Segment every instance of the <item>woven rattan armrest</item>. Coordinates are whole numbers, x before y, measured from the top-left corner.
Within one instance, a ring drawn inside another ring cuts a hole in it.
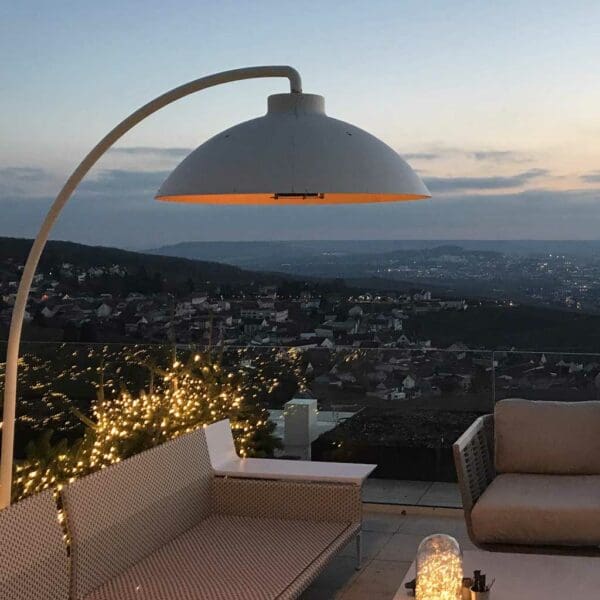
[[[493,439],[494,431],[493,415],[486,415],[477,419],[453,445],[454,459],[465,513],[469,513],[477,500],[495,477],[493,453],[494,443]]]

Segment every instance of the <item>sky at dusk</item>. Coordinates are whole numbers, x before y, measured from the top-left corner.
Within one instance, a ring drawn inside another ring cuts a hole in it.
[[[4,2],[0,8],[0,103],[0,236],[34,236],[48,207],[66,177],[95,143],[127,114],[168,89],[206,74],[248,65],[289,64],[301,71],[305,91],[325,95],[327,113],[372,132],[399,152],[421,174],[434,196],[431,200],[387,205],[276,208],[190,206],[155,202],[152,196],[169,171],[193,148],[225,128],[265,113],[268,94],[289,91],[285,79],[273,79],[232,83],[191,96],[148,118],[103,158],[68,205],[54,231],[53,238],[139,249],[192,240],[362,239],[600,239],[600,80],[598,76],[600,1],[513,2],[362,0],[248,1],[116,0],[32,2]]]

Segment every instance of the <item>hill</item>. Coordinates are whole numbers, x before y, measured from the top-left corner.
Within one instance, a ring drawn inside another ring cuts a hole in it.
[[[222,284],[231,283],[266,283],[281,280],[282,276],[249,271],[233,266],[220,263],[168,256],[139,253],[110,247],[92,246],[62,241],[49,241],[40,259],[40,267],[45,270],[58,269],[62,263],[70,263],[77,267],[91,267],[97,265],[107,265],[118,264],[132,273],[142,270],[151,277],[158,275],[172,283],[178,283],[190,281]],[[10,261],[24,264],[32,244],[32,240],[19,238],[0,237],[0,267]]]
[[[251,241],[211,242],[189,241],[147,250],[149,253],[229,263],[241,266],[249,266],[280,261],[305,259],[323,256],[368,255],[387,255],[397,252],[417,251],[441,249],[446,252],[459,248],[463,251],[500,253],[513,256],[542,256],[550,253],[589,258],[596,256],[600,250],[600,240],[579,241],[507,240],[310,240],[308,241]]]

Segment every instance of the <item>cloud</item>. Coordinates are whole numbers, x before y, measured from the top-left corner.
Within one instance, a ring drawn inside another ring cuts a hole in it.
[[[515,188],[520,187],[528,183],[534,179],[548,174],[548,171],[544,169],[533,169],[510,176],[465,177],[425,177],[425,183],[432,192],[448,193],[452,193],[464,191],[480,191]]]
[[[600,183],[600,171],[595,171],[585,174],[581,175],[580,178],[583,181],[587,183]]]
[[[519,151],[507,150],[471,150],[452,147],[437,147],[435,146],[423,151],[400,153],[406,160],[422,160],[431,161],[445,158],[458,157],[465,157],[480,162],[509,163],[523,163],[532,161],[532,157]]]
[[[126,156],[145,156],[171,158],[184,158],[193,150],[189,148],[171,147],[161,147],[139,146],[137,147],[115,147],[110,149],[107,154]]]
[[[120,197],[145,196],[153,196],[163,182],[169,174],[168,170],[150,171],[145,171],[118,169],[101,170],[94,179],[85,179],[77,190],[77,195],[94,194],[109,194]],[[454,193],[466,191],[484,191],[500,189],[508,189],[520,187],[533,180],[548,174],[548,170],[540,169],[532,169],[524,172],[509,176],[469,177],[424,177],[425,182],[432,192],[443,193]]]
[[[94,179],[85,179],[78,188],[77,194],[111,194],[117,196],[128,196],[135,195],[154,194],[169,174],[169,171],[134,171],[119,169],[102,170]]]
[[[3,179],[22,181],[39,181],[47,178],[48,174],[44,169],[35,167],[0,167],[0,178]]]
[[[443,156],[439,153],[429,152],[415,152],[411,153],[405,153],[401,156],[406,160],[435,160]]]
[[[12,195],[20,196],[35,195],[51,182],[51,175],[46,170],[36,167],[9,166],[7,167],[0,167],[0,197]]]
[[[79,198],[103,196],[109,200],[127,198],[133,201],[137,198],[142,199],[152,198],[170,172],[169,170],[152,170],[146,171],[122,169],[105,169],[87,176],[76,189],[75,195]],[[49,173],[43,169],[35,167],[5,167],[0,169],[0,199],[21,199],[25,201],[32,199],[37,200],[49,196],[57,191],[65,180],[58,181]]]
[[[507,151],[475,151],[467,154],[478,161],[508,162],[531,162],[531,157],[515,151],[505,150]]]
[[[203,206],[155,202],[153,196],[169,172],[165,170],[145,171],[107,168],[84,180],[57,223],[52,237],[86,243],[143,249],[188,240],[366,239],[597,239],[600,228],[600,188],[563,191],[540,189],[546,170],[534,169],[506,176],[470,177],[431,177],[425,180],[435,195],[429,200],[402,203],[308,207]],[[33,237],[53,199],[48,191],[39,192],[33,184],[25,193],[0,190],[0,236]],[[20,178],[46,177],[43,169],[6,167],[0,170],[0,178],[17,184]],[[599,171],[585,174],[589,178],[600,175]],[[526,184],[537,189],[519,189]]]

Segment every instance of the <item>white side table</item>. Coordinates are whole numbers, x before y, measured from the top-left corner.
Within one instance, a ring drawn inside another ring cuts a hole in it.
[[[254,458],[240,458],[237,454],[235,448],[229,420],[223,420],[206,427],[205,431],[211,464],[217,476],[269,479],[273,479],[334,482],[361,485],[377,465],[369,464],[345,463]]]

